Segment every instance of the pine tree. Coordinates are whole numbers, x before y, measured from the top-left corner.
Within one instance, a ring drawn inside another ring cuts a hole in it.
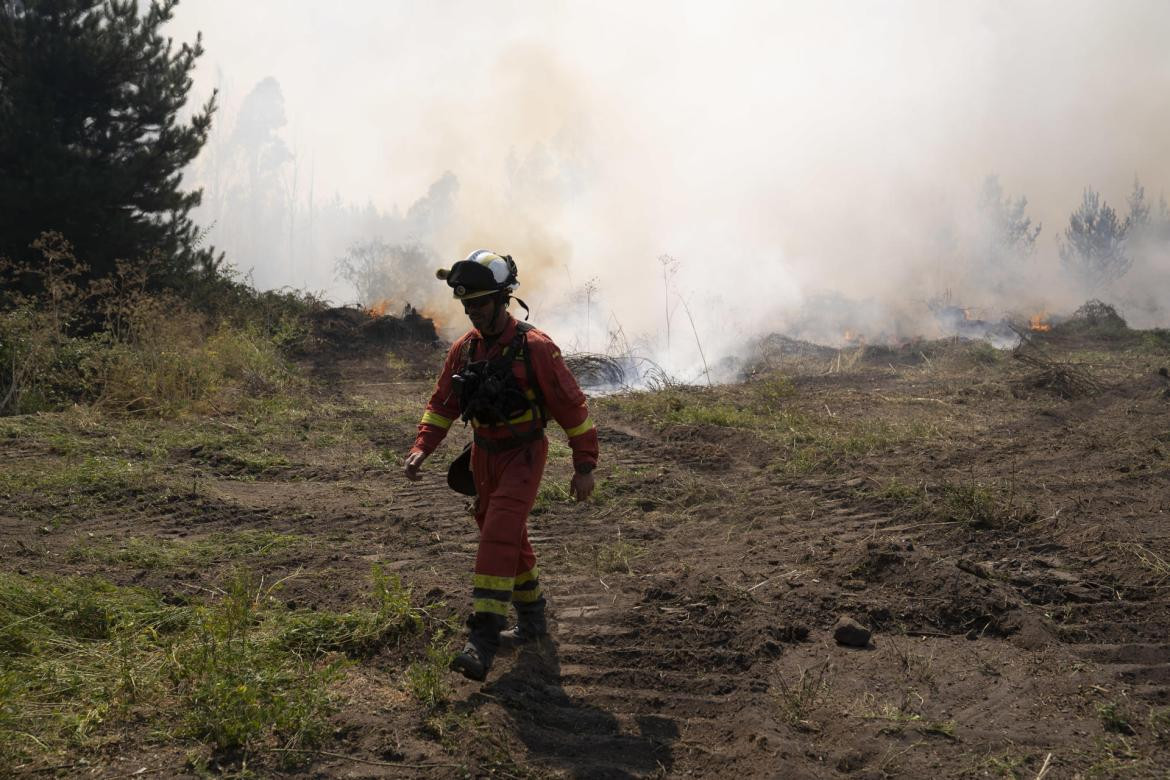
[[[1079,208],[1070,215],[1063,242],[1059,246],[1060,259],[1065,268],[1079,278],[1088,291],[1092,292],[1118,279],[1128,271],[1133,261],[1126,242],[1131,220],[1120,218],[1114,209],[1101,199],[1098,193],[1090,188],[1086,188]]]
[[[1003,268],[1017,262],[1031,254],[1042,226],[1038,224],[1034,225],[1026,213],[1028,202],[1023,196],[1013,200],[1005,195],[996,175],[990,175],[984,181],[980,194],[978,208],[980,237],[980,250],[986,263],[993,268]]]
[[[1127,227],[1126,242],[1127,252],[1135,265],[1150,268],[1156,263],[1163,262],[1170,253],[1170,210],[1164,196],[1160,197],[1156,206],[1151,206],[1145,195],[1145,189],[1135,176],[1133,189],[1128,199],[1129,213],[1126,219]]]
[[[137,261],[158,250],[175,275],[217,265],[210,250],[200,247],[200,234],[188,214],[201,200],[200,190],[182,191],[182,171],[205,143],[215,108],[215,95],[185,122],[178,119],[192,84],[191,74],[203,50],[200,39],[176,47],[160,30],[171,17],[179,0],[153,0],[142,10],[136,0],[0,0],[0,256],[32,261],[30,245],[43,230],[63,233],[95,277],[109,273],[118,259]]]

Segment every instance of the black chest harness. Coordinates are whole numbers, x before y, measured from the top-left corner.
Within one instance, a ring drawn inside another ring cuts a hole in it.
[[[468,342],[463,368],[451,378],[460,402],[461,418],[465,423],[474,420],[476,425],[506,425],[512,435],[507,438],[492,438],[475,435],[476,445],[493,452],[512,449],[542,437],[546,419],[542,392],[535,377],[525,335],[534,327],[526,323],[518,323],[515,335],[510,344],[502,350],[500,356],[492,360],[471,361],[481,339],[475,338]],[[527,385],[533,397],[529,396],[521,386],[513,369],[514,361],[524,360]],[[522,433],[515,430],[516,419],[529,412],[535,425],[531,430]]]

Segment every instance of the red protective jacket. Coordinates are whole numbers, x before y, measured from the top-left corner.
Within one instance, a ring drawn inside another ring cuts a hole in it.
[[[573,455],[574,466],[581,464],[596,465],[599,451],[596,429],[590,418],[585,397],[554,342],[541,330],[533,329],[526,333],[528,358],[546,408],[546,418],[555,420],[566,432]],[[470,330],[452,345],[420,424],[413,450],[430,455],[445,436],[451,425],[461,414],[458,396],[451,379],[452,375],[460,372],[466,363],[499,357],[503,348],[509,346],[516,334],[517,321],[509,314],[504,330],[485,350],[485,338],[475,329]],[[508,438],[515,433],[525,433],[541,423],[530,414],[514,420],[511,427],[503,424],[492,426],[480,425],[473,420],[477,435],[490,438]],[[525,361],[518,360],[513,362],[513,370],[522,390],[530,391]],[[474,339],[475,353],[471,354],[470,344]]]

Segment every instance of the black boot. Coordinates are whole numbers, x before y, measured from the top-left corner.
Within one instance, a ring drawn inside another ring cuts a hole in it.
[[[517,625],[501,632],[499,638],[502,645],[509,646],[514,646],[542,640],[547,637],[548,631],[545,610],[546,600],[542,597],[536,601],[526,604],[518,602],[513,602],[517,612]]]
[[[449,668],[462,674],[469,679],[481,682],[485,680],[495,654],[500,644],[500,635],[505,619],[501,616],[490,613],[474,613],[468,620],[470,631],[469,638],[462,651],[452,659]]]

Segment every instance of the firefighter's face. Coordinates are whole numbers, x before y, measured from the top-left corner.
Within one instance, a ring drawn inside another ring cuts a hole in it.
[[[490,331],[495,323],[493,319],[493,314],[496,310],[494,305],[496,299],[496,295],[486,295],[462,301],[463,307],[473,326],[482,332],[486,329]]]

